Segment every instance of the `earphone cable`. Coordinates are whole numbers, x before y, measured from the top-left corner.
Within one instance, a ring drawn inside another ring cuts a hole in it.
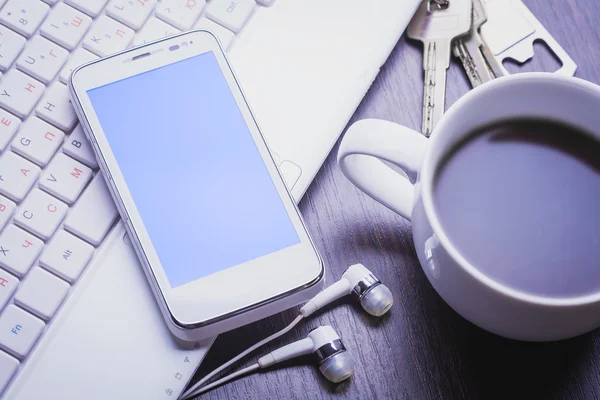
[[[201,394],[225,383],[238,377],[254,371],[260,369],[260,365],[257,363],[242,369],[229,375],[222,378],[208,385],[202,387],[197,390],[194,394],[195,395]]]
[[[266,338],[255,344],[211,372],[185,392],[182,394],[181,399],[187,399],[200,393],[199,388],[214,376],[260,347],[276,339],[285,334],[295,327],[304,317],[303,315],[298,315],[288,326]],[[244,371],[241,370],[237,372]],[[219,382],[220,380],[215,382]],[[212,386],[212,384],[208,386]]]

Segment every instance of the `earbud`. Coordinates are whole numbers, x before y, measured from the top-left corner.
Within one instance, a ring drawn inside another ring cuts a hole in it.
[[[349,267],[342,276],[340,280],[318,294],[300,309],[300,313],[305,317],[307,317],[331,302],[351,293],[353,293],[360,301],[361,305],[365,311],[374,316],[382,316],[393,306],[393,297],[389,289],[384,285],[365,267],[361,264],[356,264]]]
[[[350,377],[354,371],[354,359],[344,346],[339,336],[331,326],[327,325],[316,328],[309,333],[307,338],[303,339],[280,348],[259,359],[258,363],[262,369],[274,364],[293,358],[313,353],[317,357],[320,372],[331,382],[338,383]]]

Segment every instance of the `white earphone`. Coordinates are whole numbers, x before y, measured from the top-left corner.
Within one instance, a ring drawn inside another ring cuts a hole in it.
[[[275,364],[293,358],[313,353],[318,359],[320,372],[331,382],[338,383],[348,378],[353,374],[354,368],[354,360],[343,344],[339,336],[330,325],[318,327],[312,330],[305,339],[289,344],[274,351],[260,358],[258,363],[262,369]]]
[[[296,357],[313,353],[318,359],[320,372],[329,380],[338,383],[350,377],[354,370],[354,359],[346,349],[339,336],[331,326],[321,326],[311,330],[307,338],[295,342],[282,347],[260,358],[257,363],[245,368],[205,386],[202,386],[212,377],[258,348],[288,332],[302,320],[328,304],[346,295],[353,293],[360,301],[362,307],[370,314],[378,317],[383,315],[393,306],[393,298],[389,289],[384,285],[365,267],[361,264],[356,264],[349,267],[343,274],[341,279],[318,294],[300,309],[300,315],[287,327],[252,346],[210,373],[181,395],[181,399],[186,399],[209,390],[237,377],[278,363]]]
[[[383,315],[393,306],[393,297],[389,289],[384,285],[365,267],[361,264],[356,264],[349,267],[343,274],[341,279],[318,294],[300,309],[300,313],[305,317],[307,317],[326,305],[342,297],[351,293],[357,296],[364,310],[370,314],[378,317]]]

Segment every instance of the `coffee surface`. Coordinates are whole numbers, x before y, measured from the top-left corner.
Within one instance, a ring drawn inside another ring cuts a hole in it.
[[[550,121],[521,119],[500,122],[476,130],[448,153],[438,169],[434,187],[434,203],[445,232],[457,249],[472,265],[491,278],[514,289],[541,296],[566,298],[600,292],[600,141],[594,139],[575,128]]]

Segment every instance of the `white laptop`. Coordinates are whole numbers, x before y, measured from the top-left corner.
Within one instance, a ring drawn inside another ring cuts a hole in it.
[[[420,0],[209,0],[11,0],[0,0],[0,237],[0,395],[7,399],[175,399],[182,392],[212,343],[178,343],[167,330],[123,228],[92,153],[73,112],[65,84],[72,69],[89,60],[183,30],[205,27],[217,35],[228,52],[234,69],[295,199],[299,201],[409,22]],[[85,182],[79,180],[82,170],[94,177]],[[175,133],[165,133],[165,142],[178,140]]]

